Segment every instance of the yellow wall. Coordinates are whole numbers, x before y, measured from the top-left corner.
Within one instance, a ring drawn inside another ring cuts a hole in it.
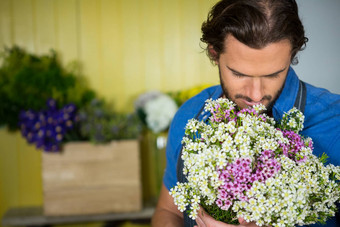
[[[131,110],[133,101],[141,92],[157,89],[164,91],[175,91],[204,83],[218,83],[217,69],[213,67],[200,47],[200,27],[210,8],[217,0],[0,0],[0,46],[10,46],[16,44],[34,53],[46,53],[53,47],[60,55],[64,66],[75,60],[81,63],[83,72],[91,87],[108,100],[114,102],[117,109],[122,110]],[[42,190],[41,183],[40,152],[27,145],[18,133],[8,133],[3,127],[0,131],[0,217],[9,207],[42,204]]]

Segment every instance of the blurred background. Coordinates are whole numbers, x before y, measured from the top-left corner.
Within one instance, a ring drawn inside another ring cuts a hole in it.
[[[217,68],[212,65],[201,48],[200,37],[200,26],[205,19],[209,10],[217,0],[50,0],[0,0],[0,48],[18,45],[30,53],[41,55],[49,53],[52,48],[57,52],[62,65],[67,66],[76,62],[80,66],[78,71],[91,89],[114,105],[116,111],[129,112],[134,110],[134,103],[140,94],[150,91],[175,92],[207,84],[219,84]],[[316,86],[324,87],[335,93],[340,93],[338,67],[340,60],[340,14],[340,0],[298,0],[302,19],[309,41],[305,50],[299,54],[299,64],[294,67],[301,79]],[[0,217],[11,207],[32,206],[41,206],[43,202],[41,171],[41,153],[33,146],[28,144],[19,132],[10,132],[3,126],[0,130]],[[102,226],[99,222],[91,225]],[[135,225],[126,222],[125,226]]]
[[[323,87],[335,93],[340,94],[340,82],[339,71],[336,66],[336,65],[340,63],[340,47],[339,43],[340,37],[340,1],[336,0],[327,0],[323,1],[313,0],[297,0],[301,19],[305,27],[306,36],[309,38],[306,49],[299,54],[299,64],[293,67],[301,79],[311,84],[319,87]]]

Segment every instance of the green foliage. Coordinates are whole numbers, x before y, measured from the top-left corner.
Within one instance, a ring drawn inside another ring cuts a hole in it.
[[[21,110],[39,110],[44,108],[48,99],[52,98],[56,100],[60,107],[68,103],[72,102],[77,106],[86,104],[95,96],[94,92],[88,89],[82,84],[78,84],[77,79],[78,75],[72,72],[66,71],[62,66],[58,60],[57,54],[53,51],[48,54],[40,56],[28,53],[23,49],[16,46],[11,48],[7,48],[1,53],[0,84],[0,125],[6,125],[10,130],[14,130],[18,129],[18,117]]]
[[[135,114],[126,114],[114,112],[112,107],[96,97],[96,93],[87,87],[86,80],[76,71],[79,71],[77,66],[72,70],[64,68],[59,61],[56,52],[52,51],[48,54],[40,56],[26,52],[24,49],[15,46],[11,48],[7,48],[1,53],[0,58],[1,65],[0,70],[0,126],[3,125],[7,126],[9,130],[17,130],[20,112],[30,110],[36,111],[41,114],[46,110],[46,102],[51,99],[55,100],[57,104],[56,109],[60,109],[72,103],[76,108],[76,114],[75,127],[65,132],[62,142],[75,141],[91,141],[97,143],[104,143],[112,140],[125,139],[136,139],[140,132],[141,124],[138,118]],[[21,122],[28,127],[31,122]],[[30,136],[33,132],[25,132],[29,134]],[[50,127],[57,127],[55,124]],[[56,113],[56,110],[50,114]],[[54,117],[59,118],[56,114]],[[40,118],[35,120],[40,121]]]
[[[138,114],[131,113],[127,114],[123,113],[118,113],[114,112],[112,107],[103,100],[93,99],[90,103],[83,107],[79,109],[78,115],[79,119],[78,124],[79,133],[82,138],[86,140],[89,140],[95,143],[105,143],[113,140],[132,139],[136,139],[139,135],[141,131],[142,125],[137,115]]]
[[[230,224],[237,225],[239,225],[240,224],[237,218],[234,217],[236,217],[236,213],[232,211],[232,209],[231,208],[227,210],[228,211],[223,210],[216,205],[216,203],[211,204],[213,205],[208,205],[204,202],[201,204],[205,211],[212,216],[215,220]]]
[[[320,162],[324,164],[326,164],[329,157],[328,156],[326,153],[324,153],[320,156],[322,157],[319,157]]]

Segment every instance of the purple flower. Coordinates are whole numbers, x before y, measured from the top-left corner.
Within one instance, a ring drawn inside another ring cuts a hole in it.
[[[227,201],[224,201],[224,206],[221,207],[221,209],[226,210],[228,210],[232,204],[233,203],[229,200],[225,200]]]
[[[29,143],[34,143],[38,149],[42,149],[46,151],[58,151],[63,140],[65,133],[69,130],[73,128],[76,116],[76,109],[75,105],[71,104],[65,105],[62,109],[58,110],[56,101],[50,98],[47,102],[47,109],[36,112],[31,110],[25,111],[21,111],[19,118],[19,122],[21,130],[22,135],[26,138]]]
[[[222,207],[223,205],[223,201],[221,199],[217,199],[216,202],[216,203],[218,207]]]
[[[301,136],[293,131],[285,130],[286,131],[282,131],[284,137],[288,139],[289,143],[290,144],[285,144],[279,143],[284,155],[297,162],[302,162],[306,159],[300,157],[299,153],[305,146],[304,142]],[[312,149],[313,147],[312,142],[310,142],[307,146]]]

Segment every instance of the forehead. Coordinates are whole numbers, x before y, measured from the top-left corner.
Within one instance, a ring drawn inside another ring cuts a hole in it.
[[[260,49],[252,48],[242,43],[232,36],[228,35],[224,42],[224,51],[220,54],[219,63],[234,69],[245,74],[250,75],[267,75],[286,67],[290,64],[292,47],[290,41],[286,39],[273,43],[271,43],[264,47]]]

